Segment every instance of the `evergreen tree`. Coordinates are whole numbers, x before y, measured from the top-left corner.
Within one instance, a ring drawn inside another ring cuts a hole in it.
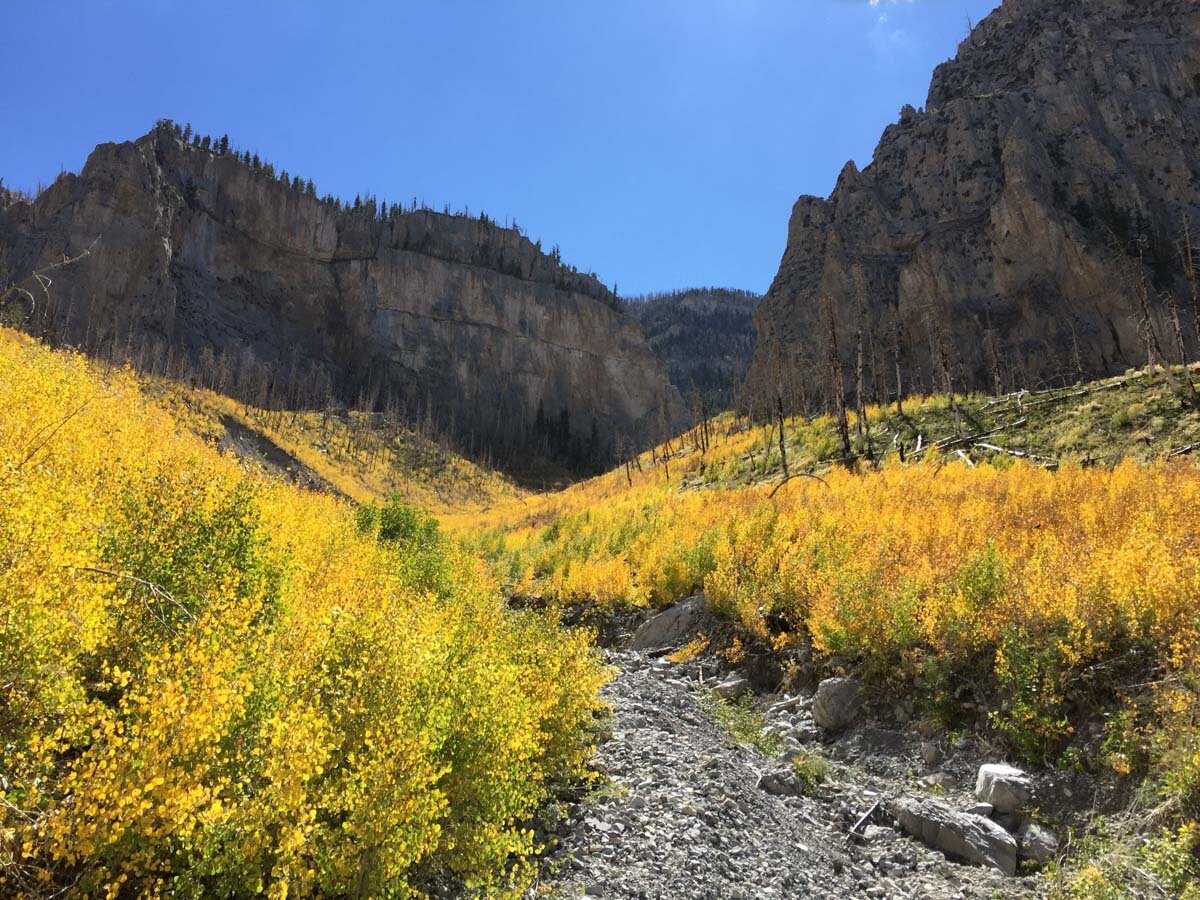
[[[183,129],[182,138],[185,143],[190,142],[193,132],[192,124],[187,123]]]
[[[229,153],[230,145],[228,134],[226,134],[221,137],[219,144],[219,151],[220,155],[226,155]]]
[[[261,161],[257,153],[252,156],[251,164],[253,169],[257,172],[261,167]]]
[[[201,145],[201,149],[207,151],[211,148],[211,140],[210,136],[206,135],[202,138]]]

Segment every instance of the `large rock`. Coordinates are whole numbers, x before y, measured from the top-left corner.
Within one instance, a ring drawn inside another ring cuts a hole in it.
[[[1029,803],[1033,796],[1034,786],[1029,776],[1020,769],[1001,764],[990,764],[979,767],[975,791],[976,797],[980,802],[991,804],[997,814],[1009,814],[1019,810]]]
[[[710,617],[710,607],[704,595],[695,595],[655,615],[643,623],[635,632],[630,642],[630,648],[636,650],[653,650],[680,646],[693,638]]]
[[[1016,840],[999,825],[982,816],[959,812],[942,802],[928,799],[904,798],[892,802],[891,811],[903,830],[950,857],[970,863],[996,868],[1008,875],[1016,875],[1018,848]]]
[[[818,687],[812,709],[813,718],[819,726],[828,731],[835,732],[843,731],[853,723],[861,709],[862,701],[861,683],[856,679],[850,678],[831,678],[821,682]]]
[[[759,789],[775,796],[803,796],[807,792],[803,781],[792,767],[783,768],[765,773],[759,778],[757,785]]]
[[[755,316],[759,339],[748,382],[773,401],[782,366],[786,402],[797,408],[826,392],[830,305],[846,379],[852,378],[855,358],[868,360],[863,375],[869,395],[894,391],[896,335],[907,392],[942,391],[947,369],[958,388],[1031,387],[1054,379],[1101,376],[1144,362],[1146,342],[1139,335],[1138,292],[1130,287],[1139,268],[1158,290],[1189,297],[1174,241],[1181,236],[1181,212],[1192,215],[1194,236],[1200,229],[1200,4],[1192,0],[1004,0],[962,43],[955,59],[937,67],[924,109],[909,108],[885,131],[868,167],[847,163],[830,198],[801,197],[793,207],[781,268]],[[1160,341],[1167,348],[1172,332],[1165,303],[1151,306]],[[1186,320],[1183,329],[1193,359],[1197,351],[1195,333]],[[1130,245],[1140,236],[1145,239],[1140,267]]]
[[[1059,847],[1057,838],[1052,831],[1038,823],[1030,821],[1023,824],[1017,832],[1020,858],[1031,860],[1040,864],[1054,859],[1058,855]]]
[[[160,127],[134,142],[98,145],[79,174],[65,174],[33,202],[0,203],[0,250],[15,281],[29,280],[31,271],[92,247],[90,256],[54,273],[51,301],[37,308],[33,327],[90,351],[132,356],[135,364],[176,375],[183,359],[206,381],[252,402],[297,405],[363,401],[452,431],[475,448],[537,446],[600,459],[657,435],[661,407],[673,422],[682,419],[682,404],[636,324],[620,312],[615,297],[596,277],[572,271],[514,229],[479,218],[408,209],[384,218],[342,210],[239,160],[186,146],[170,127]]]

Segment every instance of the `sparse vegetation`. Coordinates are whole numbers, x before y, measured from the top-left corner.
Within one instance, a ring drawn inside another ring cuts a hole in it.
[[[713,693],[706,696],[706,702],[716,719],[724,725],[737,742],[753,747],[768,758],[777,755],[782,747],[782,740],[778,735],[764,730],[764,722],[762,713],[751,694],[730,701]]]
[[[804,751],[793,757],[791,765],[807,795],[813,795],[828,777],[829,773],[829,763],[820,755],[810,751]]]

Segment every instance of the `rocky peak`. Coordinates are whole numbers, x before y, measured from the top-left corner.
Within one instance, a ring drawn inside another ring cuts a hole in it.
[[[961,43],[957,57],[937,68],[924,110],[908,107],[884,133],[871,162],[862,172],[848,164],[829,199],[805,197],[796,202],[781,268],[757,316],[760,340],[750,378],[759,391],[778,390],[776,371],[786,371],[786,399],[795,407],[816,405],[823,398],[829,330],[822,297],[832,305],[842,367],[848,377],[862,332],[868,393],[879,398],[895,391],[893,358],[898,344],[906,390],[928,390],[942,383],[945,370],[958,387],[1028,386],[1064,379],[1105,375],[1145,360],[1151,330],[1165,355],[1176,346],[1169,308],[1159,297],[1168,291],[1181,302],[1187,353],[1197,353],[1195,316],[1176,245],[1184,224],[1200,207],[1200,6],[1188,0],[1007,0]],[[1151,283],[1150,326],[1136,299],[1142,278]]]

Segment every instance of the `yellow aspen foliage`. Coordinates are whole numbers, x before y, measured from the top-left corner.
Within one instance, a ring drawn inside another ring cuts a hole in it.
[[[1090,666],[1133,649],[1168,669],[1194,671],[1200,656],[1200,623],[1194,610],[1200,593],[1200,468],[1185,462],[1122,463],[1114,468],[1086,468],[1069,464],[1054,472],[1019,460],[969,467],[928,453],[915,463],[892,462],[875,471],[835,467],[817,479],[795,479],[784,485],[674,483],[644,454],[640,464],[552,494],[470,516],[449,517],[446,524],[532,591],[553,599],[576,600],[583,594],[623,603],[666,605],[702,588],[717,610],[778,646],[781,634],[811,643],[818,654],[854,662],[882,686],[918,690],[934,705],[945,703],[966,680],[987,690],[995,726],[1032,757],[1052,751],[1072,733],[1063,713],[1071,680]],[[760,429],[733,434],[704,453],[680,438],[671,471],[731,472],[757,467],[772,447]],[[800,447],[810,447],[825,426],[820,420],[790,425]]]
[[[0,330],[0,745],[0,894],[37,897],[63,892],[113,896],[413,896],[436,875],[488,893],[518,888],[534,848],[527,822],[557,785],[582,778],[604,672],[584,636],[563,633],[550,615],[506,611],[494,583],[426,518],[404,507],[360,508],[251,473],[192,435],[127,372],[102,372],[75,354],[52,352],[11,331]]]

